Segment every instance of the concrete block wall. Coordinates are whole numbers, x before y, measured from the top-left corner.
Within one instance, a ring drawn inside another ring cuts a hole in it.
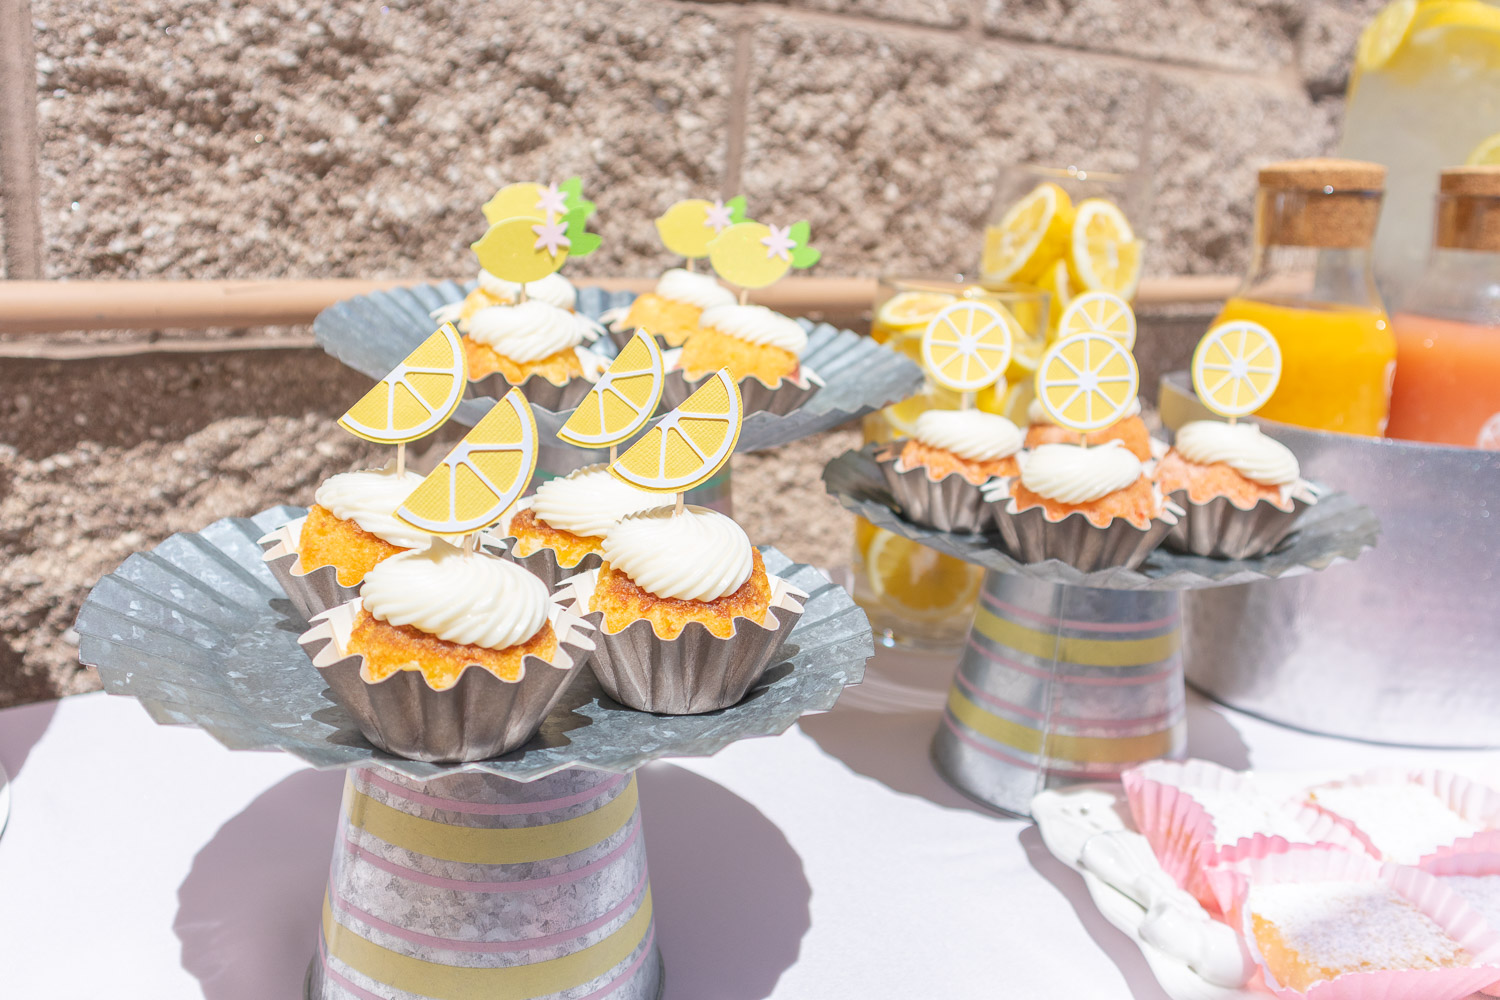
[[[466,246],[483,228],[478,206],[500,182],[581,174],[598,207],[603,250],[569,267],[572,274],[652,274],[668,263],[649,221],[681,196],[744,192],[753,211],[781,221],[810,218],[824,275],[949,270],[971,264],[994,190],[1009,165],[1032,162],[1124,170],[1151,182],[1144,225],[1151,273],[1233,273],[1244,265],[1254,167],[1267,159],[1323,153],[1335,146],[1345,73],[1358,29],[1379,5],[1373,0],[828,0],[747,3],[648,0],[397,0],[354,7],[326,0],[0,0],[0,277],[28,279],[465,275],[474,267]],[[315,351],[267,351],[66,362],[0,360],[0,705],[95,685],[76,664],[69,628],[86,588],[130,551],[217,518],[308,499],[318,480],[374,457],[330,424],[366,383]],[[817,486],[820,464],[853,440],[847,432],[790,450],[772,469],[764,457],[741,458],[740,514],[753,535],[810,562],[835,563],[847,552],[848,523]]]

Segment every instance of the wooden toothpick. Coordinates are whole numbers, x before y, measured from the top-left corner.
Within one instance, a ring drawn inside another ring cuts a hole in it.
[[[675,494],[675,501],[674,516],[681,515],[684,511],[684,493],[679,492]]]
[[[396,460],[396,473],[397,477],[404,477],[405,473],[406,459],[406,442],[401,442],[397,444]]]

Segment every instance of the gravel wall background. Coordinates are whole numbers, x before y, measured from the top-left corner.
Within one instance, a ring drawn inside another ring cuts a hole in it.
[[[1134,207],[1154,274],[1234,272],[1244,266],[1253,172],[1260,162],[1332,149],[1352,45],[1375,0],[797,0],[778,4],[657,0],[438,0],[359,5],[297,0],[0,0],[0,33],[0,277],[12,279],[465,275],[473,268],[466,246],[483,228],[477,206],[503,181],[581,174],[598,207],[603,250],[569,267],[571,274],[651,275],[667,263],[649,221],[681,196],[744,192],[753,213],[784,222],[810,218],[824,275],[946,270],[971,264],[996,185],[1014,163],[1076,164],[1128,172],[1144,195]],[[307,497],[320,479],[371,457],[330,423],[366,383],[313,351],[266,351],[58,361],[17,360],[26,339],[0,337],[0,705],[88,688],[67,632],[85,588],[133,549],[217,518]],[[846,432],[790,449],[783,462],[740,458],[739,510],[752,534],[806,560],[842,559],[848,524],[817,487],[817,468],[853,440]],[[1142,349],[1144,368],[1170,366],[1180,335]],[[247,331],[166,331],[127,337],[230,337]]]

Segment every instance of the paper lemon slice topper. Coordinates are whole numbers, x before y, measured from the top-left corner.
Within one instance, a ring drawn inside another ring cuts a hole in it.
[[[533,182],[513,183],[499,189],[482,208],[486,221],[492,224],[509,218],[526,217],[545,219],[550,216],[563,217],[580,208],[586,210],[585,218],[593,214],[596,206],[582,197],[581,178],[574,176],[559,184],[545,185]]]
[[[580,447],[611,447],[626,440],[640,430],[654,413],[661,396],[664,379],[663,357],[655,339],[638,330],[616,359],[600,377],[567,421],[557,432],[557,437],[567,443]]]
[[[466,382],[465,356],[457,329],[448,322],[424,341],[339,419],[338,425],[358,437],[377,443],[398,444],[413,441],[433,432],[450,417],[461,400]]]
[[[741,288],[758,288],[768,286],[781,278],[792,268],[809,268],[820,259],[821,253],[809,246],[810,226],[805,220],[784,228],[747,220],[730,226],[717,235],[708,245],[708,255],[712,266],[721,278]]]
[[[1011,359],[1014,341],[1013,320],[1003,306],[980,301],[961,301],[943,308],[929,321],[921,340],[922,357],[930,377],[944,387],[961,392],[972,392],[993,384],[1003,375]]]
[[[727,228],[745,220],[746,203],[742,195],[726,200],[687,199],[676,203],[654,222],[664,245],[674,253],[689,259],[709,257],[709,243]]]
[[[710,479],[729,459],[738,440],[743,414],[740,392],[728,370],[722,368],[675,409],[665,416],[609,467],[610,473],[626,483],[651,492],[682,493]]]
[[[436,535],[466,535],[496,522],[524,491],[534,472],[537,459],[537,430],[532,410],[520,390],[512,388],[416,488],[395,514],[401,521]]]
[[[1276,338],[1264,327],[1249,321],[1231,321],[1214,327],[1201,339],[1193,355],[1191,370],[1194,387],[1201,402],[1220,417],[1235,418],[1253,413],[1268,401],[1278,385],[1282,367],[1282,358]]]
[[[1101,429],[1115,423],[1127,414],[1138,390],[1139,374],[1135,359],[1118,339],[1103,333],[1085,332],[1056,342],[1042,357],[1035,378],[1037,399],[1051,421],[1058,425],[1082,432]]]
[[[1128,303],[1118,296],[1108,292],[1093,291],[1076,296],[1066,307],[1059,320],[1059,338],[1065,338],[1078,333],[1089,332],[1103,333],[1120,340],[1127,350],[1133,349],[1137,331],[1136,317]]]

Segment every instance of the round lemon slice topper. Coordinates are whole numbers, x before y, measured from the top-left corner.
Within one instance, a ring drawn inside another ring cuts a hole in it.
[[[511,389],[416,488],[395,513],[400,520],[435,535],[453,536],[473,533],[497,521],[523,493],[534,472],[537,459],[537,430],[531,407],[519,389]]]
[[[661,396],[664,380],[664,366],[662,354],[654,338],[644,331],[638,331],[556,434],[558,438],[577,447],[610,447],[626,440],[642,428],[654,413]]]
[[[339,426],[360,438],[377,443],[398,444],[416,440],[434,431],[452,415],[461,400],[466,383],[465,355],[457,329],[450,323],[446,323],[424,341],[338,420]]]
[[[1127,302],[1118,296],[1108,292],[1093,291],[1078,296],[1064,309],[1059,322],[1059,337],[1064,338],[1083,332],[1103,333],[1120,340],[1127,350],[1133,349],[1137,331],[1136,317]]]
[[[1015,322],[1001,305],[978,301],[961,301],[941,309],[928,324],[921,341],[922,358],[931,378],[944,387],[961,392],[976,391],[993,383],[1004,374],[1012,357]]]
[[[1193,355],[1191,370],[1194,387],[1201,402],[1216,414],[1228,418],[1240,417],[1253,413],[1269,400],[1278,385],[1282,368],[1282,357],[1276,339],[1264,326],[1248,321],[1231,321],[1214,327],[1201,339]]]
[[[1052,423],[1081,432],[1088,432],[1110,426],[1125,416],[1138,391],[1139,375],[1135,359],[1118,339],[1103,333],[1085,332],[1056,342],[1044,353],[1035,378],[1036,397]]]
[[[710,478],[729,460],[739,436],[743,414],[740,392],[728,369],[720,369],[678,407],[667,414],[609,467],[610,473],[628,484],[650,492],[679,493],[692,489]]]

